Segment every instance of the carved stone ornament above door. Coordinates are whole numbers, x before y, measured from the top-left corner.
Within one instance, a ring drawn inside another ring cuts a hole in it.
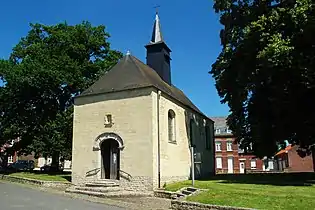
[[[124,148],[124,144],[122,138],[118,135],[114,133],[104,133],[100,135],[95,139],[93,147],[93,151],[98,151],[100,150],[100,146],[102,143],[102,142],[107,140],[108,139],[112,139],[117,141],[119,146],[118,148],[121,150],[125,149]]]
[[[104,124],[106,128],[111,127],[112,127],[113,123],[113,119],[111,114],[106,114],[104,118]]]

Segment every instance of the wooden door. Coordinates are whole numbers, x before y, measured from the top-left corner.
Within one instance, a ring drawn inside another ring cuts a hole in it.
[[[111,148],[110,157],[110,179],[118,179],[118,173],[119,157],[119,151],[117,147],[113,147]]]
[[[240,164],[240,172],[241,174],[245,173],[245,162],[241,161]]]

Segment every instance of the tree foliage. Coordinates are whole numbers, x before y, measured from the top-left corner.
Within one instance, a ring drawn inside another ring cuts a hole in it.
[[[230,108],[230,113],[228,117],[228,124],[243,147],[247,146],[251,143],[257,156],[273,155],[286,140],[293,144],[299,144],[307,153],[315,142],[315,114],[314,109],[315,85],[314,57],[315,49],[315,41],[313,37],[315,33],[315,7],[313,1],[308,0],[214,0],[214,10],[220,14],[220,21],[224,28],[220,34],[222,50],[210,72],[215,79],[217,89],[223,103],[227,103]]]
[[[122,55],[119,51],[111,50],[108,40],[110,36],[105,30],[105,26],[93,26],[88,22],[83,22],[80,24],[72,26],[65,23],[49,26],[41,24],[31,24],[31,28],[26,37],[23,37],[18,44],[14,47],[9,59],[5,60],[0,60],[0,75],[5,85],[0,88],[0,130],[1,140],[8,140],[20,137],[21,141],[17,144],[15,149],[27,154],[33,152],[46,156],[55,154],[69,157],[72,145],[73,98],[89,86],[120,59]]]

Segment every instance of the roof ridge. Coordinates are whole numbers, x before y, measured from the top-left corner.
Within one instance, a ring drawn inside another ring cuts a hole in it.
[[[164,81],[158,74],[155,70],[148,65],[144,63],[144,62],[133,56],[132,56],[134,59],[147,68],[151,70],[153,74],[155,74],[159,79],[160,77],[160,82],[161,82],[169,88],[176,87],[173,85],[171,85]],[[138,68],[142,69],[137,65],[139,64],[136,64]]]
[[[145,74],[139,66],[133,59],[135,59],[141,62],[140,60],[139,60],[135,57],[131,55],[130,54],[131,59],[130,59],[135,66],[136,66],[138,71],[140,72],[142,76],[146,81],[148,83],[149,83],[148,79]]]

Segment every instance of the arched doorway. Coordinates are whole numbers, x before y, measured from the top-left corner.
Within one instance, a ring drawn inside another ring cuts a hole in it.
[[[119,143],[114,139],[109,138],[103,141],[100,146],[101,154],[101,178],[104,179],[119,179],[119,174],[120,158],[120,154]]]

